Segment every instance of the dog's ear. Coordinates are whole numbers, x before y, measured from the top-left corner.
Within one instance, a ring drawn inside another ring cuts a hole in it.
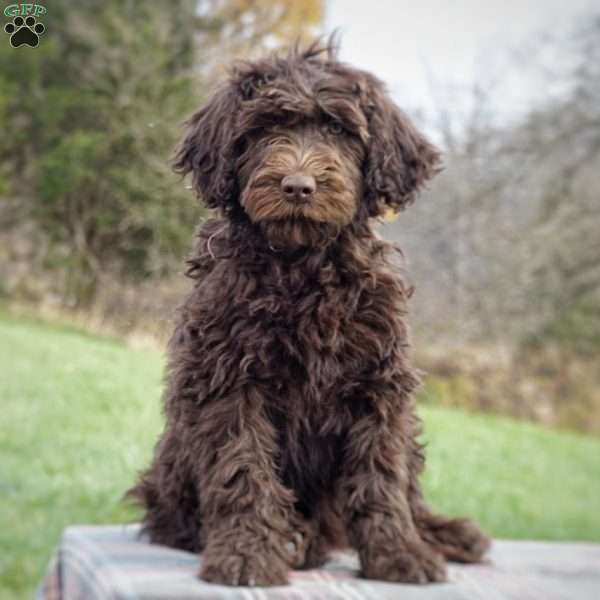
[[[186,132],[176,151],[172,166],[175,172],[185,175],[191,172],[193,186],[198,196],[202,198],[209,208],[225,208],[233,203],[237,195],[237,179],[235,173],[235,142],[234,135],[239,102],[239,93],[234,85],[229,82],[217,89],[204,105],[186,122]]]
[[[363,93],[363,108],[369,123],[369,138],[365,174],[365,194],[370,217],[380,216],[388,207],[396,212],[402,210],[413,202],[420,188],[437,173],[441,170],[441,153],[415,127],[407,116],[390,99],[382,83],[374,77],[369,76],[366,88]]]

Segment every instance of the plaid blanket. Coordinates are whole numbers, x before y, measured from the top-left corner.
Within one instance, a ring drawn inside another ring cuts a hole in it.
[[[357,578],[358,563],[355,554],[338,554],[323,569],[292,572],[290,586],[269,588],[228,587],[205,583],[196,577],[200,557],[188,553],[150,544],[139,536],[139,525],[122,526],[74,526],[67,529],[37,596],[38,600],[145,600],[149,599],[298,600],[516,600],[538,599],[549,600],[598,600],[600,596],[600,545],[495,541],[489,564],[468,566],[450,565],[449,583],[424,586],[393,584]]]

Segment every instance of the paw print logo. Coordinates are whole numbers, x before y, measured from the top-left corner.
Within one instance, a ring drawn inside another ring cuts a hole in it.
[[[16,16],[10,24],[10,22],[5,25],[4,29],[6,33],[10,35],[10,43],[12,47],[16,48],[22,45],[27,45],[31,47],[36,47],[39,42],[39,36],[43,34],[45,30],[45,26],[41,23],[36,21],[35,17],[29,16],[24,19],[20,16]]]

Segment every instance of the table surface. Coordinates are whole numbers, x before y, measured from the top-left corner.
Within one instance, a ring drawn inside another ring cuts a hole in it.
[[[196,577],[201,556],[150,544],[139,533],[139,525],[118,526],[74,526],[67,528],[38,592],[38,600],[155,599],[209,599],[382,600],[392,599],[411,600],[542,600],[600,600],[600,544],[494,540],[488,563],[479,565],[449,565],[449,583],[421,586],[378,582],[357,577],[358,562],[356,556],[350,553],[338,554],[321,569],[290,572],[291,585],[268,588],[229,587],[206,583]]]

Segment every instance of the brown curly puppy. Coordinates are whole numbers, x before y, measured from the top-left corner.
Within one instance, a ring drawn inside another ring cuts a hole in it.
[[[182,309],[172,338],[165,405],[166,425],[152,464],[129,494],[145,507],[144,527],[153,542],[203,554],[200,576],[209,581],[235,585],[286,584],[289,569],[319,567],[331,549],[351,546],[358,551],[363,576],[390,581],[422,583],[445,580],[445,560],[480,561],[489,541],[470,521],[449,519],[432,513],[423,500],[418,478],[424,463],[412,395],[420,380],[407,357],[407,330],[404,318],[408,290],[389,262],[391,247],[374,234],[369,222],[388,206],[399,210],[412,202],[418,189],[438,171],[439,154],[390,100],[378,78],[338,61],[331,46],[314,45],[307,49],[235,66],[228,80],[191,119],[174,167],[181,174],[192,173],[194,188],[208,206],[219,210],[219,218],[206,222],[199,231],[187,274],[196,282]]]

